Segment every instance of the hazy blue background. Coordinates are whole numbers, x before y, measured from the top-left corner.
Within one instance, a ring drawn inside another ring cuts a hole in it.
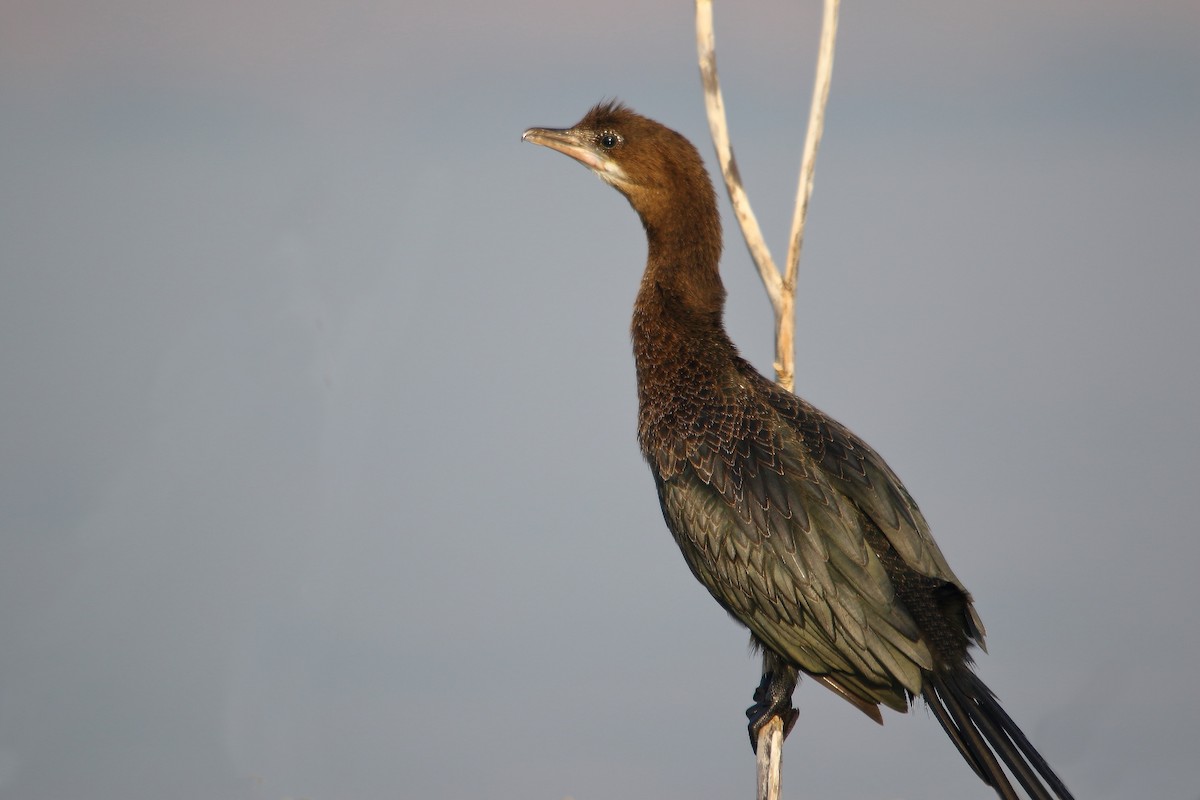
[[[743,635],[693,582],[665,530],[634,437],[635,394],[626,325],[645,250],[640,225],[622,198],[563,157],[518,141],[528,125],[569,125],[602,96],[615,95],[691,136],[708,154],[689,3],[377,2],[1,0],[0,30],[0,797],[28,800],[491,798],[498,800],[750,797],[754,770],[741,716],[759,676]],[[797,387],[874,444],[904,478],[985,617],[992,651],[979,669],[1081,798],[1200,798],[1200,588],[1196,506],[1200,461],[1200,4],[1021,0],[1002,4],[847,2],[801,282]],[[719,59],[742,170],[774,250],[784,248],[819,13],[816,1],[725,4],[717,9]],[[803,716],[786,749],[785,793],[792,798],[990,798],[926,711],[888,717],[882,729],[810,682],[796,694]],[[728,231],[729,327],[749,358],[770,369],[769,309],[735,230]]]

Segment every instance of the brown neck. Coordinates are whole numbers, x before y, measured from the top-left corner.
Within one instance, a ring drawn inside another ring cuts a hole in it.
[[[640,197],[631,201],[640,216],[647,236],[648,256],[636,306],[642,313],[659,313],[675,317],[677,322],[689,325],[705,322],[721,327],[725,292],[719,273],[719,263],[722,246],[722,233],[713,191],[705,176],[703,186],[679,188],[668,196]]]
[[[646,224],[650,252],[635,304],[631,332],[642,409],[655,404],[661,406],[682,384],[696,386],[714,381],[713,367],[725,363],[724,354],[733,357],[736,353],[725,332],[722,319],[725,293],[718,271],[720,244],[719,225],[700,235],[693,224],[687,230]]]

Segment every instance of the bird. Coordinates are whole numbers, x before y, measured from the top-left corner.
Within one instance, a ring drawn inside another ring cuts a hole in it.
[[[881,456],[847,427],[762,375],[740,355],[724,328],[725,289],[719,273],[723,234],[715,191],[699,152],[684,136],[612,99],[596,104],[570,129],[529,128],[521,138],[574,158],[623,195],[640,218],[647,239],[647,259],[634,304],[631,333],[638,392],[638,443],[651,470],[665,522],[693,575],[734,619],[747,627],[763,662],[762,678],[747,714],[752,747],[761,728],[777,716],[789,733],[799,717],[791,699],[801,674],[811,677],[882,725],[881,705],[904,713],[921,698],[977,775],[1004,800],[1020,800],[1009,775],[1035,800],[1072,800],[1072,794],[974,671],[973,647],[984,649],[984,628],[966,588],[950,568],[914,499]]]

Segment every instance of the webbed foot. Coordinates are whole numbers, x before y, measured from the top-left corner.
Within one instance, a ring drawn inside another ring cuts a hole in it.
[[[758,736],[760,732],[773,717],[779,717],[783,724],[783,737],[786,738],[798,719],[798,710],[791,705],[791,698],[797,683],[797,673],[789,668],[765,671],[762,680],[754,693],[755,704],[746,710],[746,715],[749,720],[748,731],[752,748],[757,753]]]

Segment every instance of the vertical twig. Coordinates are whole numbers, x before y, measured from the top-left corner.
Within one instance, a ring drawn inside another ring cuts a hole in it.
[[[770,719],[760,732],[758,739],[756,760],[757,764],[757,800],[780,800],[781,792],[781,762],[783,739],[783,723],[779,716]]]
[[[772,258],[742,184],[729,138],[727,121],[717,73],[711,0],[696,0],[697,47],[708,120],[721,171],[734,211],[748,248],[773,305],[782,294],[782,277]]]
[[[822,26],[814,84],[788,250],[786,272],[783,279],[784,293],[794,298],[796,292],[798,268],[803,242],[809,203],[812,194],[816,155],[823,134],[825,110],[829,95],[834,56],[840,0],[824,0]],[[777,318],[777,349],[786,346],[788,353],[794,353],[794,312],[781,319]],[[793,374],[789,369],[786,375],[786,388],[792,390]],[[778,379],[783,384],[784,375]]]
[[[769,297],[775,316],[776,344],[775,367],[777,383],[790,392],[794,387],[794,305],[799,261],[805,230],[805,223],[813,186],[816,156],[823,132],[825,107],[828,101],[836,37],[839,0],[824,0],[822,26],[814,87],[804,147],[785,274],[781,275],[772,258],[743,187],[729,137],[727,120],[717,72],[713,26],[712,0],[696,0],[696,31],[698,55],[708,120],[721,171],[740,229]],[[757,795],[760,800],[779,800],[781,780],[782,720],[775,716],[760,730],[757,742]]]

